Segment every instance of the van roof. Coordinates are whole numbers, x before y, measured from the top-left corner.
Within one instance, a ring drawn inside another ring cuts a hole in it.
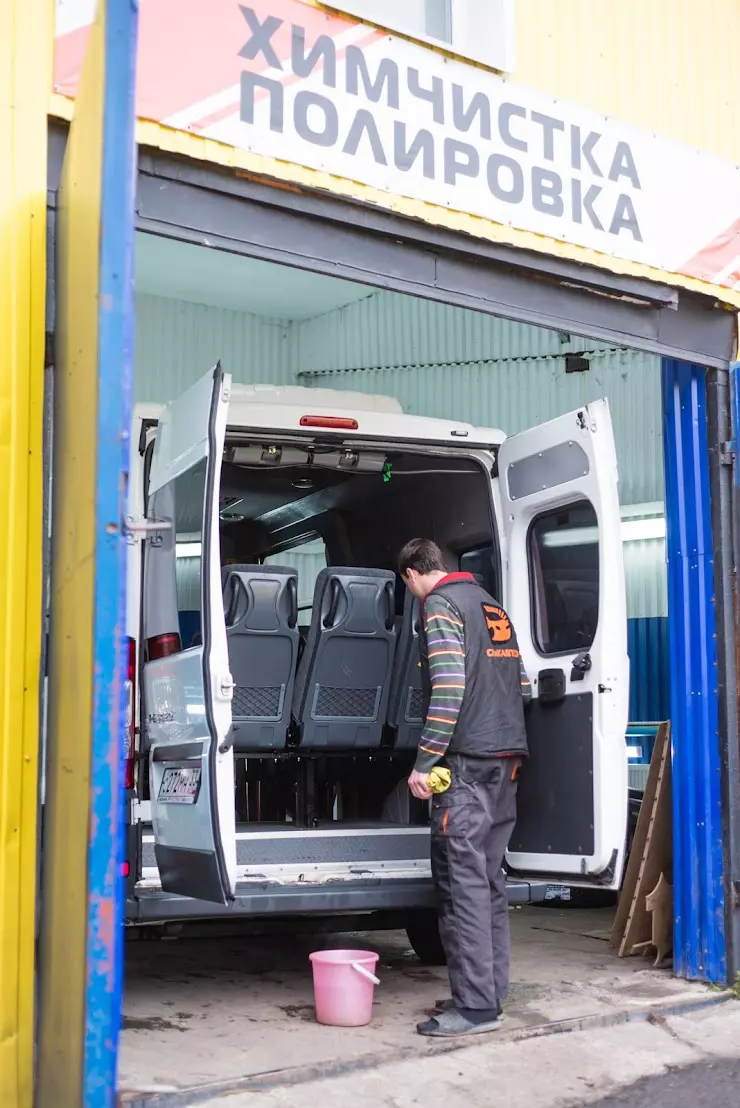
[[[466,442],[499,446],[507,436],[500,429],[476,427],[461,421],[450,421],[405,413],[397,399],[387,396],[352,391],[284,385],[233,383],[231,392],[228,417],[228,427],[294,433],[301,430],[301,419],[306,416],[327,416],[353,418],[357,423],[356,433],[370,438],[433,442],[464,446]],[[166,405],[137,404],[134,411],[134,419],[157,419]],[[347,431],[326,429],[322,434],[336,434],[347,439]]]

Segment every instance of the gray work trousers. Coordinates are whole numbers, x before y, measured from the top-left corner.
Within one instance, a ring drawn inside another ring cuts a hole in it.
[[[453,1001],[458,1008],[493,1009],[508,995],[510,959],[509,915],[505,876],[502,869],[505,854],[516,819],[517,772],[522,758],[473,758],[461,755],[451,755],[445,760],[452,772],[452,783],[447,792],[433,795],[431,817],[431,848],[432,870],[437,892],[440,935],[447,959]]]

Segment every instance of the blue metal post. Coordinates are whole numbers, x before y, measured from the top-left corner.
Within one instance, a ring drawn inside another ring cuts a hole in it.
[[[105,85],[103,111],[103,144],[100,223],[96,506],[96,564],[94,606],[94,674],[88,858],[88,912],[83,1079],[83,1095],[86,1108],[114,1104],[122,996],[123,930],[123,882],[121,870],[124,855],[123,772],[125,697],[125,545],[120,525],[125,517],[126,475],[128,470],[132,380],[134,206],[136,170],[134,94],[138,0],[107,0],[104,28]]]
[[[675,926],[674,931],[674,961],[676,973],[687,978],[722,983],[726,981],[725,915],[717,654],[715,624],[715,592],[707,427],[706,371],[700,367],[665,358],[662,363],[671,690]]]

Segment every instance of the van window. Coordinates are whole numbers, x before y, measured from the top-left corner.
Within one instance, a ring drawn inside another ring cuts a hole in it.
[[[280,565],[293,568],[298,572],[298,589],[299,623],[302,626],[310,623],[315,585],[318,575],[327,565],[326,548],[323,539],[316,539],[294,548],[265,558],[264,563],[268,565]]]
[[[502,596],[497,556],[494,548],[491,544],[461,554],[459,564],[460,571],[470,573],[475,576],[490,595],[500,601]]]
[[[599,601],[599,571],[598,520],[593,506],[587,501],[581,500],[571,505],[548,511],[536,517],[531,526],[529,540],[530,584],[532,599],[534,640],[542,655],[588,650],[592,645],[597,629]]]
[[[148,504],[148,518],[172,523],[172,528],[148,539],[145,560],[144,602],[145,637],[149,642],[161,635],[178,633],[183,650],[201,642],[201,582],[202,542],[206,462],[202,461],[156,492]]]

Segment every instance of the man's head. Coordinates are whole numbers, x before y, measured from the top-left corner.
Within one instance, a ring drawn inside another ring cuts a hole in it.
[[[417,538],[407,543],[400,552],[398,559],[399,573],[412,594],[419,599],[424,599],[448,572],[440,549],[432,540]]]

